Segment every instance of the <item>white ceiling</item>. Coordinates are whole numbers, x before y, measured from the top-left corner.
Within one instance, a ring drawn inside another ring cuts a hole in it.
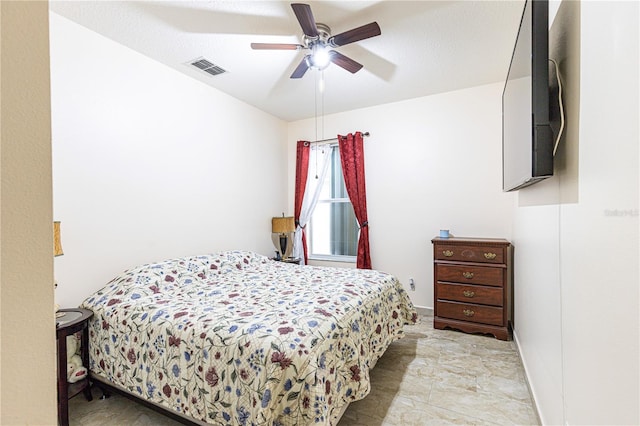
[[[334,35],[376,20],[380,26],[383,35],[337,48],[339,52],[363,64],[364,68],[353,75],[332,63],[324,72],[326,90],[323,96],[318,95],[318,110],[328,114],[503,81],[507,73],[524,1],[388,1],[309,1],[316,21],[329,25]],[[49,7],[52,11],[181,72],[287,121],[313,117],[316,113],[315,93],[317,73],[311,70],[298,80],[288,78],[307,51],[252,51],[249,43],[302,43],[302,32],[288,1],[68,1],[52,0]],[[202,56],[228,71],[218,76],[212,76],[187,65],[188,61]]]

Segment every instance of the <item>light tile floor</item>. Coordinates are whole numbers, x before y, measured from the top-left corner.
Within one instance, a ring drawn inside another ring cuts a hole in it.
[[[489,337],[466,334],[454,331],[433,330],[431,315],[422,316],[419,324],[405,327],[406,337],[393,343],[371,372],[372,391],[365,399],[352,403],[342,417],[339,426],[411,426],[456,424],[461,425],[539,425],[525,380],[522,366],[514,343],[501,341]],[[88,403],[81,394],[69,402],[70,424],[79,426],[116,425],[175,425],[179,423],[118,395],[103,400],[95,399]],[[100,393],[94,390],[94,397]]]

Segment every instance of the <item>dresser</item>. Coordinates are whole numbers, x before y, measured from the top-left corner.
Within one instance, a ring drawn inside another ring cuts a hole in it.
[[[498,339],[511,340],[512,304],[512,246],[509,241],[501,239],[457,238],[437,238],[432,239],[434,254],[434,328],[439,329],[449,328],[471,333],[489,333]]]

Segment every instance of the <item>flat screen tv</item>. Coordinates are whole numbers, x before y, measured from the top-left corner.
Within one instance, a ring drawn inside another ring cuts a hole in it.
[[[548,0],[526,0],[502,97],[502,125],[503,171],[503,191],[514,191],[540,181],[553,175],[553,134],[550,124],[549,104],[548,25]]]

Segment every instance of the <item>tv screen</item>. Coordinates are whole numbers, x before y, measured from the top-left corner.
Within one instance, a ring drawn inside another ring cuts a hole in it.
[[[513,191],[530,185],[553,175],[553,133],[550,126],[549,111],[548,21],[548,0],[528,0],[525,4],[502,97],[503,145],[503,191]]]

